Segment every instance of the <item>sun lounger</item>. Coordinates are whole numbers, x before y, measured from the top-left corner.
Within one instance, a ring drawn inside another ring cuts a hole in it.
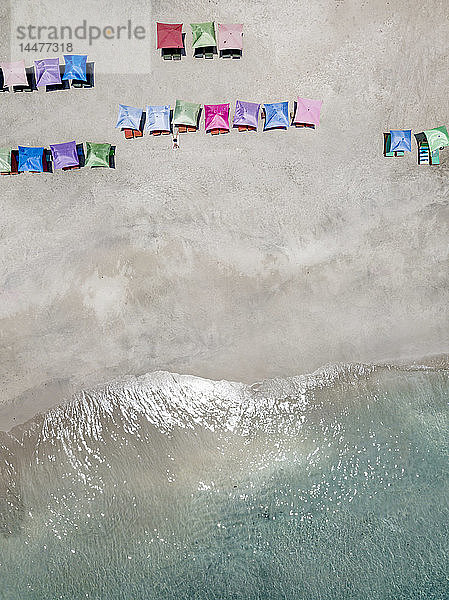
[[[389,158],[395,156],[395,153],[390,151],[391,143],[391,137],[389,133],[384,133],[384,148],[383,152],[384,156]]]
[[[439,165],[440,163],[440,158],[439,149],[437,149],[433,151],[430,156],[430,160],[432,165]]]
[[[111,169],[115,169],[115,156],[116,146],[111,146],[109,156],[109,166]]]
[[[7,87],[3,84],[5,84],[3,72],[1,68],[0,69],[0,92],[9,92],[9,87]]]

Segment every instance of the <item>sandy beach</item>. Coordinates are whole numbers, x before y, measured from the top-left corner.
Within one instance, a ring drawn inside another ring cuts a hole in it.
[[[409,360],[448,352],[448,184],[449,148],[442,152],[440,167],[417,166],[415,143],[409,156],[392,160],[382,157],[383,132],[393,128],[412,128],[414,132],[449,123],[447,43],[449,27],[446,2],[431,0],[425,5],[371,1],[360,7],[349,1],[287,2],[279,12],[269,2],[218,3],[175,1],[168,6],[157,1],[142,19],[148,27],[149,74],[97,73],[94,89],[0,95],[3,122],[1,146],[43,145],[73,140],[116,144],[116,170],[96,169],[1,178],[0,429],[6,430],[85,388],[158,370],[243,382],[308,373],[328,363]],[[148,104],[174,104],[177,98],[202,103],[234,102],[238,99],[259,102],[294,101],[299,96],[324,100],[319,128],[209,136],[204,131],[183,135],[175,152],[168,136],[126,140],[115,125],[119,103],[142,107]],[[190,21],[244,22],[244,50],[242,60],[193,60],[191,49]],[[187,35],[187,55],[179,62],[163,61],[155,48],[155,21],[182,21]],[[0,56],[10,60],[8,8],[1,6]],[[78,47],[94,60],[95,49]]]

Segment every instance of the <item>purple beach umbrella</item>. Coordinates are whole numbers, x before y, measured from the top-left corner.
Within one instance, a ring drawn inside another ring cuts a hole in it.
[[[50,145],[51,152],[53,157],[53,161],[54,169],[62,169],[67,167],[78,166],[79,164],[79,159],[76,148],[76,141],[67,142],[58,144]]]
[[[61,84],[61,78],[59,64],[59,58],[51,58],[49,59],[44,59],[35,61],[36,79],[36,83],[37,87],[41,87],[49,85],[54,85]]]
[[[243,126],[247,126],[255,128],[259,127],[258,126],[258,120],[260,104],[248,102],[237,100],[236,105],[233,123],[233,127]]]

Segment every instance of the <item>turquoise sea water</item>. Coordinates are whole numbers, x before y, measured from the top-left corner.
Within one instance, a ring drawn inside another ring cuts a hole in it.
[[[96,599],[101,600],[211,599],[398,600],[449,598],[448,371],[352,365],[325,369],[310,376],[268,381],[252,386],[159,373],[80,395],[67,405],[52,411],[7,434],[0,434],[0,600]]]

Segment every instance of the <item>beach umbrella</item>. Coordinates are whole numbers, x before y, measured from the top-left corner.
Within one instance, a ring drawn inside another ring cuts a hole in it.
[[[238,50],[242,50],[243,46],[243,24],[218,24],[218,46],[219,50],[225,50],[229,49]]]
[[[76,147],[76,142],[74,141],[50,145],[50,147],[53,159],[53,164],[55,169],[60,169],[79,165],[79,159]]]
[[[390,142],[390,152],[407,151],[411,151],[411,130],[390,130],[391,141]]]
[[[98,143],[86,142],[86,156],[85,167],[110,167],[109,156],[110,158],[111,145],[107,143]]]
[[[260,104],[248,102],[237,100],[236,105],[233,122],[233,127],[243,126],[247,126],[257,128],[258,124],[258,120]]]
[[[149,131],[170,131],[171,128],[170,123],[170,105],[163,105],[159,106],[146,106],[146,113],[147,113],[145,129]]]
[[[18,146],[18,150],[19,154],[18,159],[18,171],[23,172],[32,171],[43,172],[43,159],[44,147],[28,147]]]
[[[36,79],[36,83],[37,87],[61,84],[61,80],[59,64],[59,58],[52,58],[48,59],[44,59],[35,61]]]
[[[213,22],[209,22],[205,23],[197,23],[191,24],[191,26],[193,37],[192,47],[194,48],[212,47],[216,47],[216,42],[215,31]]]
[[[322,102],[321,100],[315,100],[303,98],[298,97],[296,110],[293,121],[294,123],[298,123],[318,126],[319,125]]]
[[[24,60],[13,62],[0,62],[0,68],[2,69],[4,80],[4,86],[7,87],[17,85],[28,85],[28,82],[26,73]]]
[[[73,79],[82,81],[87,82],[87,55],[64,55],[65,63],[65,68],[62,80],[73,80]]]
[[[143,113],[143,109],[120,104],[119,105],[119,112],[117,121],[116,128],[126,128],[130,129],[139,130],[142,118]]]
[[[174,112],[173,123],[175,126],[179,125],[183,125],[193,127],[197,127],[198,122],[198,118],[201,106],[200,104],[193,103],[180,100],[176,100],[175,108]]]
[[[423,134],[424,133],[428,141],[431,152],[449,146],[449,137],[447,129],[444,125],[436,128],[428,130],[424,130]]]
[[[265,112],[265,121],[264,130],[276,128],[287,128],[289,125],[288,106],[288,102],[280,102],[278,103],[274,103],[264,104]]]
[[[157,49],[172,48],[183,48],[182,24],[173,24],[161,23],[157,22]]]
[[[228,130],[230,129],[229,122],[229,104],[217,104],[213,105],[204,105],[205,117],[205,128],[206,132],[215,129]]]
[[[10,173],[11,171],[11,149],[9,148],[0,148],[0,173]]]

